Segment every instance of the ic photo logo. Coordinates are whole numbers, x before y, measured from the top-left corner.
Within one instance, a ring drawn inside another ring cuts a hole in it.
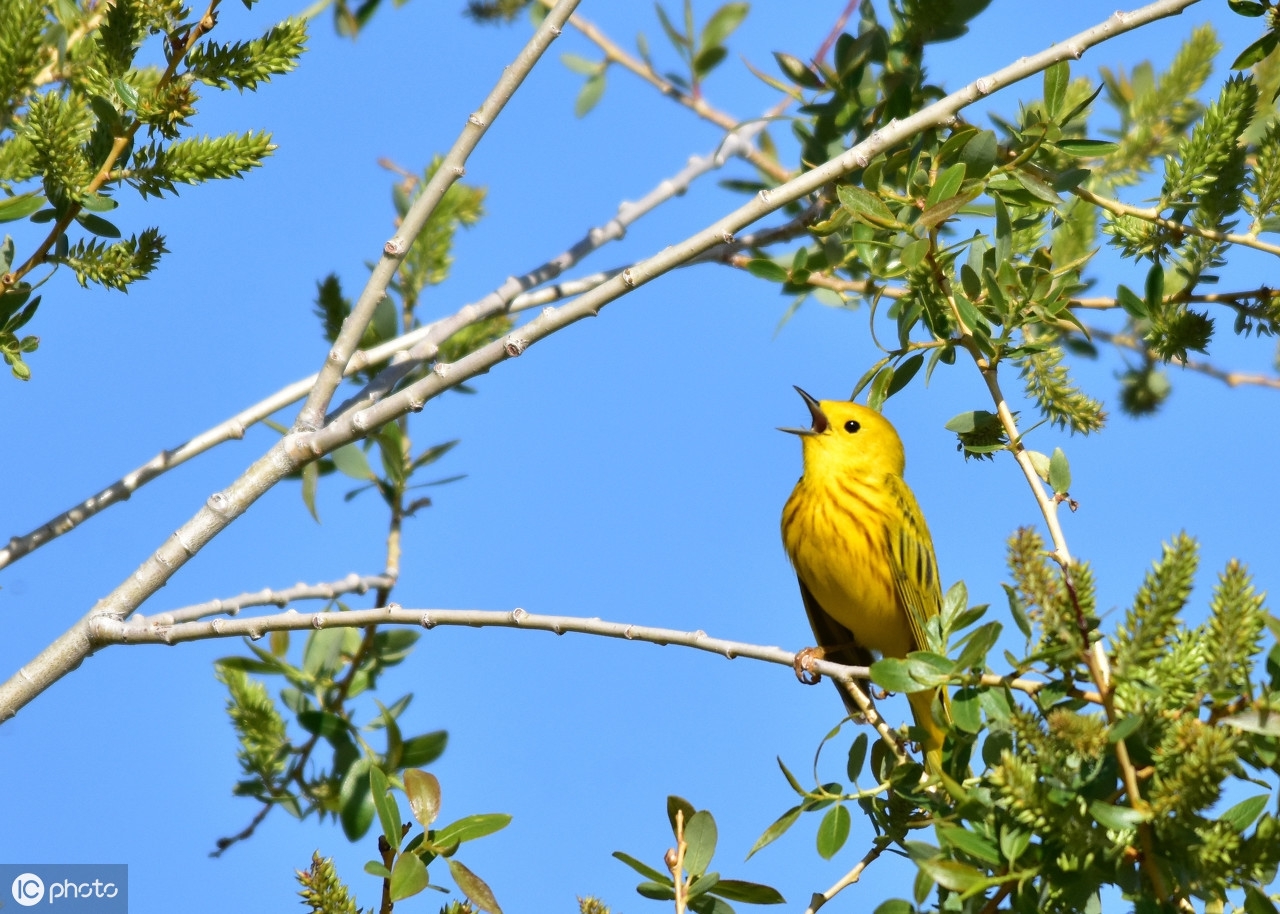
[[[6,912],[28,909],[34,911],[62,911],[68,914],[128,914],[128,868],[126,864],[50,864],[28,863],[0,863],[0,909]],[[10,0],[0,0],[1,10]],[[10,904],[10,897],[18,904]]]
[[[37,875],[28,872],[18,875],[13,881],[11,890],[13,899],[21,906],[31,906],[37,904],[43,899],[45,890],[43,881]]]

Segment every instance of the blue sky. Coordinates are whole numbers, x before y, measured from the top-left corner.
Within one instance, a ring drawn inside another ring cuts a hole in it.
[[[475,381],[477,396],[444,395],[414,420],[416,442],[463,441],[438,467],[467,479],[432,492],[436,505],[408,524],[398,601],[404,606],[530,610],[672,627],[795,649],[812,642],[777,531],[779,511],[801,468],[798,442],[773,430],[807,418],[792,383],[824,398],[843,397],[878,354],[867,335],[867,314],[807,305],[776,335],[787,302],[769,285],[722,267],[698,266],[666,276]],[[25,532],[144,461],[319,367],[325,348],[311,311],[315,281],[335,270],[354,291],[391,230],[390,176],[375,164],[383,156],[415,170],[445,148],[529,33],[526,26],[482,29],[460,18],[456,4],[419,2],[383,11],[354,45],[318,21],[300,70],[248,96],[209,94],[196,125],[204,133],[270,128],[280,149],[261,171],[117,212],[130,231],[160,223],[173,253],[128,295],[79,291],[68,274],[53,280],[33,330],[43,338],[30,384],[0,383],[10,433],[3,535]],[[574,894],[596,894],[628,914],[658,905],[634,895],[635,875],[608,855],[621,849],[656,865],[670,842],[663,799],[672,792],[717,815],[722,874],[776,885],[795,909],[837,880],[869,846],[869,829],[857,819],[846,852],[827,863],[812,853],[815,819],[743,865],[746,849],[793,800],[773,758],[801,772],[842,710],[833,690],[801,688],[788,670],[671,648],[524,632],[433,629],[409,661],[383,678],[384,696],[415,692],[406,730],[448,729],[452,742],[438,764],[446,818],[499,810],[515,815],[507,831],[466,848],[463,860],[491,884],[505,910],[573,910]],[[238,642],[104,650],[0,729],[0,861],[129,863],[134,911],[289,907],[313,848],[333,856],[365,906],[377,900],[378,884],[359,870],[373,846],[350,846],[338,827],[271,816],[254,840],[210,861],[213,841],[246,825],[257,807],[229,795],[239,769],[211,659],[242,651]],[[1165,539],[1185,528],[1204,546],[1198,614],[1216,573],[1232,555],[1249,563],[1261,588],[1277,588],[1276,493],[1262,465],[1279,448],[1274,391],[1238,388],[1173,370],[1176,392],[1159,416],[1137,422],[1119,416],[1090,440],[1042,427],[1031,446],[1068,451],[1080,510],[1063,521],[1074,554],[1093,562],[1112,625]],[[719,140],[719,131],[615,69],[602,105],[581,121],[571,111],[580,79],[554,59],[561,52],[598,55],[569,31],[508,107],[469,163],[467,181],[488,187],[487,218],[458,238],[454,274],[423,303],[424,314],[445,315],[560,251]],[[81,615],[275,439],[258,428],[149,485],[132,499],[0,573],[0,669],[7,676]],[[906,441],[909,479],[929,520],[945,580],[965,579],[974,599],[1002,606],[1004,538],[1039,516],[1012,459],[965,464],[942,425],[958,411],[990,406],[976,371],[961,363],[891,400],[886,411]],[[146,613],[245,591],[381,570],[383,520],[373,497],[343,503],[343,481],[322,484],[317,526],[290,484],[268,494],[144,607]],[[932,49],[931,77],[951,89],[1104,19],[1115,4],[994,2],[965,39]],[[768,70],[771,50],[811,55],[844,2],[758,5],[731,44],[735,52],[706,86],[712,103],[745,118],[768,109],[776,96],[742,69],[737,53]],[[1256,26],[1213,3],[1089,52],[1072,72],[1167,59],[1194,24],[1213,20],[1227,49],[1211,86]],[[697,231],[739,200],[706,179],[581,267],[583,272],[625,264]],[[642,28],[660,60],[666,52],[648,7],[584,3],[581,11],[627,46]],[[902,868],[882,860],[838,902],[848,908],[909,892]],[[218,26],[224,41],[255,34],[290,8],[263,2],[251,14],[229,3]],[[1267,370],[1274,346],[1229,338],[1227,318],[1214,355],[1232,368]],[[1114,402],[1120,359],[1110,354],[1077,372],[1091,392]],[[1107,259],[1097,293],[1142,282],[1142,270]],[[1275,270],[1243,258],[1221,287],[1255,287]],[[1008,114],[1041,91],[1039,82],[997,94],[988,104]],[[435,895],[401,904],[402,910],[437,910]],[[826,779],[844,776],[838,753]]]

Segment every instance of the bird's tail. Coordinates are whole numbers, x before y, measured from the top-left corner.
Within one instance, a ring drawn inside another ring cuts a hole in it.
[[[939,774],[942,770],[942,750],[945,731],[934,718],[932,707],[935,694],[940,698],[946,720],[951,721],[950,702],[946,689],[938,689],[911,693],[907,696],[911,706],[917,727],[925,733],[921,745],[925,755],[926,767],[931,772]]]

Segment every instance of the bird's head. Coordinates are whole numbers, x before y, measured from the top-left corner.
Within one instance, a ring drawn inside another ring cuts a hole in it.
[[[850,401],[819,401],[800,388],[796,387],[809,409],[812,420],[811,428],[781,428],[782,431],[798,435],[802,439],[806,472],[827,470],[838,473],[870,471],[901,475],[905,464],[903,444],[892,424],[877,411]]]

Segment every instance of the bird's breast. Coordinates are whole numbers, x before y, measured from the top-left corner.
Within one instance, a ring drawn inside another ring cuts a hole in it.
[[[799,578],[825,612],[851,631],[861,644],[886,656],[902,657],[914,647],[906,615],[902,608],[893,581],[892,560],[887,540],[893,527],[890,500],[878,488],[847,479],[831,479],[821,486],[802,478],[784,508],[782,527],[784,544]]]

